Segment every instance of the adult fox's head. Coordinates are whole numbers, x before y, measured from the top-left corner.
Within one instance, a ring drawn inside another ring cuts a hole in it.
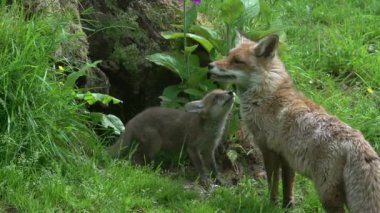
[[[246,38],[241,38],[241,42],[229,52],[228,56],[223,59],[209,63],[209,71],[213,80],[234,83],[241,88],[251,88],[268,82],[270,87],[276,85],[283,79],[288,78],[283,64],[278,58],[276,54],[279,41],[278,35],[270,35],[257,42],[252,41]]]
[[[231,110],[233,105],[234,99],[234,94],[232,91],[228,91],[217,89],[209,93],[201,100],[193,101],[186,104],[185,107],[186,111],[191,112],[199,112],[203,118],[215,119],[224,118]]]

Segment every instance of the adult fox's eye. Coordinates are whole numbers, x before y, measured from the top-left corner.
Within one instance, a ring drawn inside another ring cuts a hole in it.
[[[240,64],[245,64],[245,62],[237,58],[233,58],[233,63]]]

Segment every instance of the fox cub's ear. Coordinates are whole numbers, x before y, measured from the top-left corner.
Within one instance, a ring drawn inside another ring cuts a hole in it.
[[[185,111],[190,112],[202,112],[204,108],[204,105],[202,101],[200,100],[196,101],[194,101],[190,102],[185,105]]]
[[[258,57],[267,57],[272,58],[275,54],[279,41],[279,37],[276,35],[270,35],[260,40],[256,46],[255,47],[255,55]]]
[[[202,119],[206,119],[207,117],[207,111],[202,100],[197,100],[199,101],[194,101],[190,102],[185,105],[185,111],[190,112],[194,112],[199,113],[199,114]]]

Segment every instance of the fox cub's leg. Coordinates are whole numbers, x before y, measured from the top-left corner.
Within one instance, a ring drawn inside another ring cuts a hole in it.
[[[280,156],[277,154],[271,151],[266,149],[262,149],[263,158],[264,160],[264,164],[267,176],[268,188],[270,192],[270,198],[272,202],[276,203],[278,199],[278,188],[279,180],[280,160]]]
[[[220,179],[216,163],[215,156],[215,149],[207,149],[202,152],[202,158],[204,162],[205,168],[206,171],[210,171],[211,169],[213,177],[217,178],[216,179],[216,183],[218,184],[222,184]]]
[[[294,204],[294,193],[295,177],[295,173],[294,171],[283,158],[281,161],[282,172],[283,190],[283,208],[289,208],[293,206]]]
[[[208,186],[209,184],[207,172],[204,165],[203,166],[202,157],[200,151],[197,149],[191,148],[187,148],[187,152],[189,157],[192,162],[193,165],[199,174],[201,179],[201,184],[205,186]]]

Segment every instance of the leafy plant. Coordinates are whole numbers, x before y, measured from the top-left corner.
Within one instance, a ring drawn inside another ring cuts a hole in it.
[[[107,129],[108,128],[112,130],[113,134],[119,135],[125,130],[124,125],[120,119],[116,116],[111,114],[105,114],[97,112],[89,112],[91,120],[96,124],[100,124],[102,127]]]
[[[180,108],[188,101],[201,98],[208,92],[218,87],[214,82],[207,78],[208,69],[202,61],[210,61],[227,54],[234,42],[236,30],[242,30],[244,26],[249,24],[258,16],[260,8],[258,0],[249,1],[247,0],[225,0],[223,1],[204,1],[203,4],[212,4],[217,7],[220,12],[216,13],[219,23],[214,23],[215,28],[211,25],[205,25],[197,21],[198,15],[203,15],[198,12],[198,8],[203,6],[194,4],[189,8],[186,7],[186,1],[183,2],[183,22],[182,26],[176,26],[183,31],[168,32],[161,32],[163,38],[174,41],[179,42],[178,48],[168,52],[155,53],[146,58],[154,63],[165,67],[180,77],[181,83],[177,85],[173,85],[166,87],[160,97],[162,106],[174,108]],[[238,106],[233,111],[229,124],[229,130],[227,133],[230,139],[233,139],[235,134],[240,127]],[[231,148],[227,153],[227,156],[233,164],[237,158],[235,149]],[[204,55],[198,54],[202,52],[206,53],[206,60]],[[222,30],[217,30],[220,26]],[[240,104],[238,100],[236,105]],[[213,16],[213,14],[204,14],[209,15]]]
[[[92,105],[98,102],[99,102],[104,105],[108,105],[109,103],[116,104],[122,103],[122,101],[116,98],[109,95],[98,93],[93,93],[89,91],[85,92],[87,93],[77,93],[76,96],[77,99],[85,101],[87,104]]]
[[[83,93],[81,89],[77,89],[73,92],[76,99],[85,103],[91,106],[97,103],[107,106],[111,103],[116,104],[122,103],[122,101],[116,98],[106,94],[97,93],[93,93],[87,90]],[[85,111],[90,116],[90,120],[95,124],[100,124],[100,126],[107,129],[108,128],[112,129],[113,133],[117,135],[124,131],[124,126],[121,120],[117,117],[113,115],[109,114],[105,114],[97,112],[91,112]],[[96,67],[96,65],[101,61],[96,61],[92,63],[87,63],[81,68],[77,71],[71,72],[67,77],[63,85],[63,89],[70,90],[75,89],[76,82],[80,77],[85,76],[87,71],[92,68]],[[58,70],[64,70],[61,65]]]
[[[198,15],[198,8],[197,4],[193,4],[189,10],[186,6],[186,1],[183,2],[183,16],[184,20],[182,28],[183,32],[162,32],[161,34],[165,39],[172,40],[182,39],[183,45],[180,49],[176,49],[169,52],[160,53],[156,53],[146,58],[152,62],[165,67],[179,76],[182,81],[179,85],[173,85],[165,88],[161,97],[163,107],[164,106],[178,108],[190,100],[201,97],[205,94],[218,86],[207,78],[207,67],[201,65],[199,56],[196,51],[204,50],[208,54],[209,58],[214,58],[219,55],[224,55],[232,47],[232,35],[236,28],[259,13],[258,1],[253,1],[227,0],[218,5],[224,14],[231,14],[220,16],[221,20],[225,23],[227,32],[225,37],[210,27],[199,24],[195,21]],[[226,39],[228,42],[224,42]]]

